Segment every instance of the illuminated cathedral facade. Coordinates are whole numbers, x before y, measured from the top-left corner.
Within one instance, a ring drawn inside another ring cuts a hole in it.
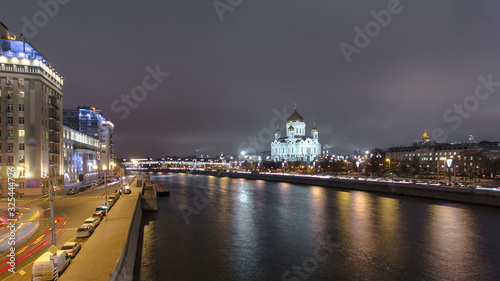
[[[282,132],[278,127],[275,133],[275,139],[271,144],[271,156],[274,161],[304,161],[308,162],[312,161],[321,154],[321,145],[319,142],[318,130],[314,124],[310,135],[306,135],[306,124],[304,118],[295,110],[287,120],[286,127],[286,136],[282,136]]]

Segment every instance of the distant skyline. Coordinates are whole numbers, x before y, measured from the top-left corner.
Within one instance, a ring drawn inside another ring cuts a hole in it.
[[[144,1],[72,1],[68,0],[28,1],[3,0],[0,8],[0,20],[15,34],[22,34],[48,58],[54,67],[64,78],[64,108],[70,109],[85,105],[98,107],[115,125],[115,148],[118,157],[136,157],[174,155],[235,153],[243,149],[265,146],[270,151],[270,143],[264,143],[270,130],[275,130],[277,123],[284,129],[283,112],[293,113],[294,103],[308,125],[307,132],[316,121],[321,144],[332,153],[341,154],[411,144],[426,130],[434,140],[466,142],[470,134],[479,140],[499,141],[498,124],[500,117],[500,38],[498,34],[500,2],[491,1],[431,1],[387,0],[335,2],[323,0],[294,2],[286,1]]]

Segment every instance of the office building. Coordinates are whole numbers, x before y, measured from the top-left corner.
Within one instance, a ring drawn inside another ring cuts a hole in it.
[[[50,187],[62,187],[63,183],[62,148],[62,127],[63,77],[56,72],[47,59],[29,42],[12,34],[4,24],[0,23],[1,40],[0,59],[0,171],[1,178],[0,185],[0,193],[5,197],[8,193],[9,182],[14,183],[18,194],[34,195],[47,193]]]

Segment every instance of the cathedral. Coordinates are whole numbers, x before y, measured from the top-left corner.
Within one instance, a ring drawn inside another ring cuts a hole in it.
[[[305,161],[309,162],[314,160],[317,156],[321,154],[321,144],[319,143],[318,130],[314,124],[310,136],[306,136],[306,125],[303,117],[299,114],[296,109],[287,120],[286,129],[286,136],[282,136],[282,133],[278,127],[275,133],[275,139],[271,144],[271,156],[274,161],[280,161],[284,160],[289,161]]]

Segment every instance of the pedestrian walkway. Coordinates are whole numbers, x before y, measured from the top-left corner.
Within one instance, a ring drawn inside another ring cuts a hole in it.
[[[135,186],[135,179],[130,186],[132,191],[130,195],[122,196],[110,211],[93,234],[89,238],[79,254],[77,255],[68,268],[61,276],[59,280],[63,281],[86,280],[98,281],[119,280],[132,280],[132,277],[142,212],[139,200],[139,195],[141,188]]]

